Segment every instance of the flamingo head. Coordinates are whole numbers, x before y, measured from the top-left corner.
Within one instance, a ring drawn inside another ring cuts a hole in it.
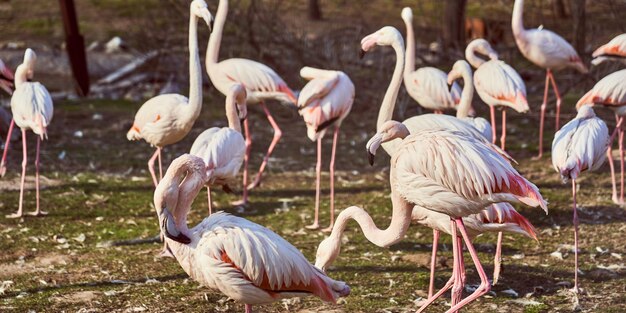
[[[584,104],[577,108],[578,112],[576,118],[581,119],[586,119],[595,117],[596,115],[593,109],[593,104]]]
[[[497,60],[498,59],[498,55],[496,51],[492,48],[488,41],[482,38],[479,38],[474,40],[468,44],[467,49],[472,51],[477,52],[489,57],[489,58],[493,60]]]
[[[236,108],[238,116],[241,122],[243,122],[247,117],[247,107],[246,103],[247,97],[247,93],[246,89],[242,86],[241,85],[237,85],[232,88],[235,95]]]
[[[22,65],[24,65],[26,72],[27,79],[32,79],[34,75],[34,69],[36,64],[37,58],[37,56],[33,49],[27,48],[24,55],[24,59]]]
[[[468,72],[471,77],[472,71],[470,65],[464,60],[459,60],[454,63],[454,64],[451,71],[448,73],[447,80],[448,84],[451,85],[455,82],[454,81],[462,77],[464,73]]]
[[[410,7],[406,7],[402,9],[401,15],[402,19],[406,22],[408,23],[412,22],[413,18],[413,15],[412,10]]]
[[[322,271],[326,272],[327,268],[333,263],[340,253],[341,243],[339,236],[333,236],[332,234],[328,238],[324,239],[319,245],[316,253],[315,266]]]
[[[402,36],[399,31],[395,28],[391,26],[386,26],[373,33],[365,37],[361,41],[361,48],[360,57],[362,58],[365,54],[367,52],[375,46],[377,45],[382,46],[389,46],[400,43],[401,45],[400,50],[404,50],[404,42]]]
[[[372,164],[373,166],[376,153],[378,149],[383,143],[399,138],[403,139],[407,137],[410,133],[405,125],[399,122],[391,120],[384,123],[376,134],[367,142],[366,147],[368,154],[368,160],[371,166]]]
[[[9,94],[11,95],[12,93],[12,88],[14,84],[14,76],[12,71],[0,60],[0,88],[4,90]]]
[[[202,18],[206,23],[209,28],[209,30],[212,30],[213,22],[213,17],[211,13],[209,12],[208,7],[205,1],[203,0],[193,0],[191,3],[190,8],[191,14],[197,17],[198,18]]]

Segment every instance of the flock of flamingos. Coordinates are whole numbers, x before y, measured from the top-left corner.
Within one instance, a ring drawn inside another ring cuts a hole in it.
[[[133,126],[127,133],[128,140],[143,140],[157,148],[148,165],[155,186],[154,203],[165,244],[163,254],[173,255],[187,274],[203,285],[217,289],[231,298],[245,304],[246,312],[251,312],[251,306],[294,296],[314,295],[330,303],[350,293],[348,284],[327,277],[325,271],[340,253],[341,237],[349,219],[356,220],[367,239],[377,246],[387,247],[402,240],[412,221],[432,228],[434,237],[429,294],[418,313],[451,288],[451,312],[455,312],[489,291],[492,283],[497,283],[500,270],[502,231],[520,233],[536,239],[534,227],[509,204],[520,203],[547,211],[547,204],[537,187],[518,173],[513,166],[516,162],[506,153],[506,106],[522,113],[529,110],[524,82],[513,68],[502,61],[485,39],[474,40],[467,47],[464,60],[457,60],[449,74],[430,66],[415,70],[415,44],[411,8],[403,8],[401,15],[407,27],[407,46],[397,28],[386,26],[361,40],[362,55],[378,46],[392,46],[397,58],[392,78],[379,112],[375,134],[366,145],[371,164],[381,146],[391,156],[390,173],[391,196],[393,208],[391,222],[387,229],[379,229],[365,210],[355,206],[344,209],[334,221],[334,160],[340,126],[353,104],[355,88],[349,77],[341,71],[303,67],[300,73],[308,82],[299,93],[293,92],[273,69],[254,61],[236,58],[217,61],[228,8],[228,0],[220,0],[214,22],[204,0],[192,0],[190,8],[189,39],[189,97],[177,94],[159,95],[145,102],[136,114]],[[223,212],[211,214],[211,193],[208,189],[209,216],[193,228],[188,229],[186,219],[193,201],[203,187],[218,186],[229,192],[243,163],[243,197],[237,204],[247,204],[249,191],[259,184],[270,155],[281,137],[281,131],[265,104],[265,100],[277,100],[286,105],[295,106],[306,123],[308,137],[317,143],[318,153],[315,216],[310,229],[318,229],[322,140],[328,130],[334,134],[330,170],[330,235],[318,245],[315,267],[291,244],[265,227]],[[576,181],[581,172],[599,168],[609,155],[613,181],[613,201],[624,204],[623,118],[626,114],[626,69],[604,77],[577,103],[578,115],[559,130],[560,97],[553,71],[571,67],[585,74],[588,70],[570,44],[553,32],[542,28],[526,29],[523,24],[523,0],[515,0],[512,16],[512,30],[519,49],[526,58],[547,72],[542,106],[538,158],[542,156],[542,138],[548,90],[551,85],[556,95],[556,132],[552,146],[552,164],[564,182],[571,181],[574,207],[576,266],[573,291],[578,293]],[[21,217],[27,156],[26,131],[31,129],[37,136],[36,182],[37,206],[34,215],[45,215],[39,204],[39,148],[53,115],[53,103],[43,84],[32,81],[36,60],[34,50],[26,49],[23,63],[13,73],[0,63],[0,86],[12,95],[11,106],[14,119],[9,130],[16,124],[22,130],[23,156],[19,209],[12,217]],[[163,176],[161,162],[161,148],[179,141],[189,133],[202,108],[202,74],[197,38],[197,22],[203,19],[211,32],[205,62],[210,81],[224,95],[228,127],[207,129],[195,141],[190,152],[175,158]],[[255,179],[249,184],[248,165],[251,141],[246,107],[253,104],[261,105],[274,131],[274,136]],[[441,290],[434,292],[434,262],[440,231],[453,236],[453,275]],[[483,232],[499,232],[493,278],[489,281],[472,244],[472,238]],[[397,96],[403,80],[408,93],[421,105],[436,112],[410,118],[401,123],[391,120]],[[593,52],[593,63],[626,59],[626,34],[622,34]],[[462,297],[465,276],[463,242],[479,274],[481,284],[470,296]],[[621,155],[622,179],[618,196],[610,146],[618,133]],[[594,104],[614,109],[617,126],[610,137],[606,124],[594,114]],[[491,122],[473,115],[472,102],[474,90],[490,108]],[[503,106],[500,146],[496,145],[496,124],[495,109]],[[4,174],[9,134],[0,166],[0,174]],[[456,117],[440,113],[456,108]],[[455,81],[463,79],[462,89]],[[159,173],[154,172],[157,160]]]

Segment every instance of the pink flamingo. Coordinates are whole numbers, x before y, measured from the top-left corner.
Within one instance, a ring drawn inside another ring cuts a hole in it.
[[[574,292],[579,293],[578,282],[578,221],[576,201],[576,180],[581,172],[588,170],[591,171],[599,168],[605,162],[607,148],[609,144],[609,138],[608,129],[604,121],[597,117],[590,105],[582,105],[578,110],[578,114],[574,119],[563,126],[555,135],[552,145],[552,163],[554,168],[560,175],[564,183],[566,183],[571,180],[573,199],[573,210],[575,266]]]
[[[190,85],[189,98],[176,94],[164,94],[151,98],[142,105],[136,114],[133,125],[127,133],[128,140],[144,140],[157,149],[148,162],[148,167],[155,186],[159,183],[154,168],[154,163],[158,156],[159,170],[159,178],[162,177],[161,149],[165,146],[173,144],[183,139],[189,132],[200,113],[202,104],[202,77],[197,37],[197,22],[201,17],[210,26],[212,17],[204,0],[193,0],[190,7],[189,42],[189,59]]]
[[[502,124],[501,149],[505,151],[506,129],[506,111],[504,108],[509,107],[520,113],[524,113],[528,112],[529,108],[526,96],[526,88],[524,82],[516,71],[510,66],[502,61],[498,60],[498,56],[487,41],[483,39],[474,39],[467,47],[465,51],[465,56],[467,60],[476,70],[474,74],[474,84],[477,92],[480,97],[490,108],[492,132],[492,143],[496,143],[496,133],[495,106],[499,106],[504,107],[502,111]],[[483,60],[475,54],[478,53],[489,56],[490,60]]]
[[[617,124],[615,129],[610,138],[610,142],[607,151],[611,173],[613,187],[612,200],[617,204],[624,205],[624,146],[623,146],[624,132],[622,129],[624,115],[626,115],[626,84],[623,83],[626,81],[626,70],[621,70],[610,74],[598,81],[594,87],[583,96],[577,103],[576,107],[580,108],[584,105],[588,104],[599,105],[611,108],[614,111]],[[618,141],[620,153],[621,177],[620,196],[618,197],[617,192],[616,181],[611,148],[613,139],[619,132]]]
[[[2,89],[10,95],[12,95],[13,91],[13,86],[14,76],[12,72],[5,64],[1,59],[0,62],[0,88]]]
[[[21,129],[23,154],[19,204],[18,210],[16,214],[7,215],[8,218],[18,218],[23,216],[23,202],[24,190],[27,162],[27,148],[26,131],[31,130],[37,135],[36,156],[35,162],[36,174],[36,210],[30,215],[39,216],[46,215],[47,212],[40,210],[39,183],[39,155],[41,140],[47,139],[47,129],[53,117],[53,102],[47,89],[40,82],[31,82],[33,77],[37,58],[35,52],[30,48],[25,51],[23,63],[17,67],[15,74],[15,90],[12,95],[11,102],[11,106],[13,118],[8,131],[2,159],[0,166],[0,176],[4,175],[6,171],[5,159],[8,151],[12,131],[15,124]],[[7,76],[6,68],[2,75]]]
[[[206,130],[199,135],[191,146],[190,154],[202,158],[212,172],[211,178],[206,185],[209,215],[212,213],[212,206],[210,185],[221,185],[224,191],[231,192],[229,184],[235,181],[244,159],[245,151],[245,141],[241,133],[241,124],[240,120],[245,119],[247,114],[247,109],[245,104],[246,94],[245,88],[240,85],[231,85],[232,90],[226,98],[226,114],[228,122],[228,127],[213,127]]]
[[[593,57],[592,64],[594,65],[598,65],[603,62],[611,60],[620,61],[623,63],[626,63],[626,34],[620,34],[611,40],[606,44],[601,46],[593,52],[592,57]]]
[[[405,87],[410,96],[423,107],[433,111],[438,114],[442,114],[444,110],[452,109],[456,107],[460,99],[461,89],[458,84],[454,83],[450,89],[446,82],[446,73],[435,67],[422,67],[415,71],[415,44],[414,31],[412,23],[413,17],[412,11],[409,7],[405,7],[401,12],[401,16],[406,25],[407,31],[406,60],[404,67],[403,77]]]
[[[246,141],[246,155],[244,161],[243,188],[243,199],[235,204],[247,204],[248,194],[247,190],[252,189],[260,184],[263,172],[271,154],[283,134],[263,101],[270,100],[278,100],[284,103],[296,104],[297,100],[293,92],[275,71],[265,65],[248,59],[233,58],[218,62],[218,57],[224,26],[228,11],[228,0],[219,0],[214,29],[210,37],[206,54],[206,69],[212,83],[222,94],[227,95],[231,91],[229,87],[233,84],[242,84],[247,90],[247,105],[259,103],[263,109],[274,131],[274,136],[254,181],[248,185],[248,166],[252,141],[249,130],[248,120],[244,120],[244,129]]]
[[[531,206],[540,206],[545,209],[545,202],[534,185],[526,180],[513,169],[508,161],[490,147],[472,137],[457,131],[445,130],[428,130],[410,136],[406,125],[393,121],[387,121],[367,144],[367,150],[373,156],[382,143],[397,139],[401,139],[392,157],[390,174],[391,194],[393,210],[390,226],[385,230],[378,229],[368,214],[361,208],[354,206],[342,211],[338,216],[331,235],[319,244],[315,265],[324,270],[339,254],[342,234],[349,219],[355,219],[368,240],[377,245],[383,247],[399,242],[405,235],[415,210],[430,210],[448,215],[451,220],[452,235],[456,238],[456,228],[459,228],[481,278],[481,285],[475,293],[460,302],[453,301],[453,306],[449,312],[453,312],[489,291],[490,285],[474,250],[463,223],[462,218],[469,215],[479,213],[488,205],[499,202],[521,202]],[[462,288],[461,269],[457,253],[455,253],[455,274],[443,290],[430,299],[427,305],[456,283],[455,294]],[[458,251],[457,241],[453,240],[454,250]]]
[[[568,68],[573,68],[582,73],[588,73],[588,69],[582,62],[576,51],[570,44],[557,34],[542,27],[535,29],[525,29],[523,25],[523,0],[515,0],[512,16],[512,29],[518,47],[520,51],[529,61],[542,68],[546,69],[546,78],[543,101],[541,107],[539,143],[539,152],[536,158],[541,158],[543,151],[543,134],[545,114],[549,86],[550,82],[557,99],[556,106],[556,112],[555,129],[559,130],[559,121],[561,98],[552,71]]]
[[[330,165],[330,226],[322,231],[331,231],[334,221],[334,173],[335,157],[339,131],[342,122],[351,110],[355,95],[355,88],[351,80],[344,72],[338,71],[318,69],[310,67],[303,67],[300,72],[301,76],[309,81],[300,92],[297,105],[298,109],[306,124],[307,130],[307,135],[311,141],[317,141],[316,190],[315,215],[313,224],[305,227],[312,229],[319,229],[319,221],[320,192],[321,182],[321,156],[322,140],[328,129],[334,128],[333,142]]]
[[[187,228],[186,217],[194,199],[205,184],[212,179],[210,170],[202,159],[186,154],[174,160],[156,189],[154,196],[154,204],[159,217],[159,224],[169,246],[184,270],[190,277],[204,286],[218,290],[236,301],[245,303],[245,312],[252,312],[252,305],[271,303],[284,298],[307,296],[312,295],[333,303],[340,297],[347,296],[351,290],[344,282],[333,280],[309,263],[299,250],[275,233],[264,227],[239,217],[222,212],[218,212],[209,216],[192,229]]]

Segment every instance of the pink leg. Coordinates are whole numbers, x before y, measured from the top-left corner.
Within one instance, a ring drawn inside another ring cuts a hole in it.
[[[538,155],[533,159],[539,159],[542,157],[543,151],[543,134],[544,128],[545,114],[547,103],[547,99],[549,87],[549,76],[550,70],[547,70],[546,75],[546,79],[544,93],[544,97],[543,102],[541,106],[540,123],[540,131],[538,149],[539,150]]]
[[[149,171],[153,180],[153,181],[155,188],[157,187],[158,183],[154,168],[154,164],[156,160],[159,155],[160,148],[157,148],[157,149],[151,158],[149,159],[148,164]]]
[[[161,148],[158,148],[158,156],[159,174],[159,181],[162,180],[162,175],[163,177],[162,170],[162,163]]]
[[[261,101],[261,105],[266,115],[268,120],[272,126],[274,131],[274,135],[271,143],[260,167],[256,177],[253,183],[248,186],[248,189],[252,189],[256,187],[260,184],[264,170],[267,165],[269,158],[282,135],[282,133],[279,127],[276,123],[270,112],[267,108],[265,104]]]
[[[248,171],[249,163],[252,141],[250,134],[249,128],[248,119],[245,119],[243,123],[244,128],[245,142],[246,147],[244,159],[243,170],[243,184],[242,199],[238,201],[232,202],[232,205],[238,206],[242,205],[246,205],[248,202],[248,190],[247,188],[249,175]]]
[[[504,108],[502,111],[502,128],[501,143],[501,149],[504,150],[505,150],[506,137],[506,111]]]
[[[337,144],[339,131],[339,127],[336,127],[334,132],[332,150],[331,154],[330,169],[330,223],[329,227],[322,230],[324,232],[331,232],[334,224],[334,180],[335,176],[334,172],[335,168],[335,161]]]
[[[497,133],[496,124],[495,112],[495,108],[494,106],[490,106],[491,121],[492,133],[492,144],[495,144],[496,142],[496,137]]]
[[[456,223],[459,229],[474,263],[477,271],[481,280],[481,284],[477,290],[472,294],[451,308],[446,312],[455,312],[476,299],[489,292],[491,287],[486,274],[481,264],[477,254],[468,235],[462,220],[461,218],[456,218]]]
[[[437,230],[433,229],[433,243],[431,257],[430,279],[429,286],[428,297],[429,299],[433,297],[434,291],[434,282],[436,267],[437,254],[439,235],[440,237],[440,232]]]
[[[320,137],[317,141],[317,153],[316,176],[316,193],[315,204],[314,221],[312,225],[304,226],[308,229],[319,229],[319,207],[320,203],[321,175],[322,144],[322,138]]]
[[[620,203],[624,203],[624,169],[624,148],[623,144],[624,136],[624,131],[623,131],[620,126],[619,131],[619,138],[618,136],[619,143],[620,161],[621,178],[620,185],[620,197],[619,199]]]
[[[451,302],[452,306],[453,306],[460,302],[462,298],[463,289],[465,280],[465,272],[464,267],[463,256],[462,239],[458,236],[456,228],[453,231],[453,241],[457,244],[453,247],[455,255],[454,260],[454,266],[458,269],[455,273],[455,281],[451,293]]]
[[[40,210],[40,203],[39,188],[40,190],[39,170],[40,160],[39,162],[40,149],[41,137],[37,136],[36,155],[35,165],[36,171],[36,178],[35,182],[36,186],[36,211],[32,213],[29,213],[30,215],[35,216],[40,216],[47,215],[48,213]]]
[[[22,169],[22,173],[21,180],[20,193],[19,204],[17,213],[5,216],[8,218],[17,218],[22,217],[23,213],[23,200],[25,180],[27,163],[27,151],[26,132],[23,128],[22,131],[23,154]]]
[[[579,223],[577,214],[576,193],[576,183],[574,179],[572,179],[573,206],[573,211],[574,211],[573,215],[574,233],[574,238],[575,260],[575,275],[574,288],[574,292],[579,293],[578,282],[578,227]]]
[[[617,195],[617,193],[615,171],[613,160],[612,151],[612,146],[614,138],[619,132],[619,130],[624,119],[616,115],[617,122],[616,127],[610,138],[608,147],[607,152],[607,157],[611,171],[612,185],[612,194],[613,192],[612,198],[613,202],[621,205],[622,203]]]
[[[499,231],[497,242],[494,263],[493,285],[496,285],[499,279],[501,268],[501,264],[502,256],[501,258],[502,250],[502,241],[503,233]]]
[[[9,147],[10,141],[15,122],[12,118],[7,135],[6,142],[5,144],[1,162],[0,163],[0,177],[3,177],[6,173],[6,159]]]
[[[557,99],[556,106],[556,114],[555,129],[559,131],[560,121],[560,112],[561,102],[562,102],[560,94],[552,72],[551,70],[548,70],[548,74],[550,78],[555,95]]]
[[[245,305],[245,313],[252,313],[252,305],[246,304]]]
[[[207,192],[208,210],[208,215],[211,215],[212,213],[212,205],[211,194],[210,187],[207,186]]]

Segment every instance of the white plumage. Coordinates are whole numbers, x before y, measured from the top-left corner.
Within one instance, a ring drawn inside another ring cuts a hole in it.
[[[603,62],[609,60],[615,60],[623,62],[621,63],[626,63],[626,34],[620,34],[611,40],[606,44],[601,46],[594,51],[592,55],[593,58],[592,63],[594,65],[598,65]]]
[[[13,116],[16,124],[22,129],[27,130],[31,130],[43,139],[47,138],[46,129],[50,123],[53,117],[53,104],[52,99],[47,89],[40,82],[25,82],[18,85],[15,90],[11,99],[11,107]]]

